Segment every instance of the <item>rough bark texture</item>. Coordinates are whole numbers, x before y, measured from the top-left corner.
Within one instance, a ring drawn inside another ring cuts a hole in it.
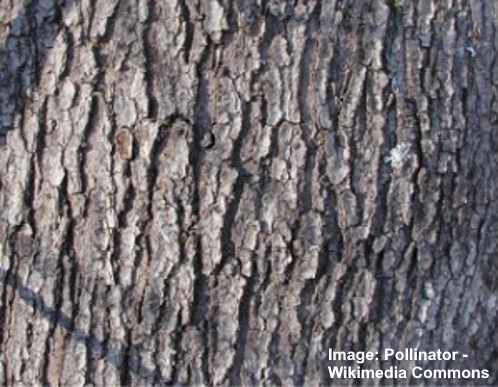
[[[457,364],[429,363],[427,367],[479,367],[493,370],[489,384],[495,384],[498,353],[497,169],[498,69],[497,1],[491,0],[349,0],[237,0],[5,0],[0,5],[0,128],[5,135],[0,152],[0,290],[0,384],[79,386],[154,385],[173,383],[200,385],[313,385],[330,383],[326,368],[327,349],[380,351],[383,347],[460,350],[470,356]]]

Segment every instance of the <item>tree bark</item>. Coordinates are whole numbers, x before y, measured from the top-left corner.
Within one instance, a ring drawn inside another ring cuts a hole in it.
[[[328,376],[328,348],[344,351],[382,351],[386,348],[460,351],[469,357],[453,362],[427,362],[425,368],[487,368],[492,372],[489,380],[444,380],[450,384],[495,384],[498,359],[497,161],[498,75],[497,1],[471,0],[300,0],[292,1],[262,0],[26,0],[0,3],[0,124],[3,142],[0,152],[0,383],[8,385],[96,386],[181,384],[238,386],[341,384]],[[370,361],[370,368],[387,368],[400,362]],[[381,384],[379,380],[342,380],[347,384]],[[411,378],[397,384],[415,383]]]

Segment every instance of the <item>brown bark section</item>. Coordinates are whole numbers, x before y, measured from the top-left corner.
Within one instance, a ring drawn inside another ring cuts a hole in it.
[[[0,128],[6,135],[0,153],[0,384],[99,385],[308,385],[329,384],[327,349],[376,351],[409,347],[463,351],[470,356],[457,364],[432,362],[426,368],[489,368],[493,377],[484,383],[495,384],[498,357],[497,162],[497,5],[495,1],[432,0],[310,1],[146,0],[3,1],[0,5]],[[374,362],[373,367],[386,367],[391,364]]]

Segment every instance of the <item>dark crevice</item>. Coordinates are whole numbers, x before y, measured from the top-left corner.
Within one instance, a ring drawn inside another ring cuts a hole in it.
[[[314,74],[313,74],[311,65],[313,62],[313,55],[317,45],[317,40],[315,36],[319,27],[319,18],[321,10],[321,2],[318,1],[311,15],[306,28],[306,38],[303,51],[301,58],[299,67],[300,71],[298,85],[297,89],[298,93],[298,102],[302,125],[307,139],[309,140],[308,127],[310,124],[311,116],[309,106],[310,101],[309,92],[310,82]]]
[[[211,117],[208,109],[209,103],[209,82],[206,77],[211,56],[212,50],[212,44],[208,38],[208,44],[203,50],[200,61],[197,64],[196,70],[199,81],[194,110],[193,139],[191,148],[189,154],[189,163],[192,167],[192,182],[193,186],[192,195],[192,212],[195,219],[200,220],[200,203],[201,199],[200,195],[201,165],[203,158],[204,152],[201,144],[206,132],[211,126]],[[207,319],[209,307],[209,279],[203,272],[202,241],[198,235],[196,245],[196,253],[193,259],[194,279],[194,286],[191,313],[191,320],[193,325],[196,326],[201,335],[204,349],[201,355],[202,361],[202,373],[206,383],[209,383],[210,378],[208,369],[209,347],[209,323]]]
[[[41,185],[41,181],[37,181],[37,165],[39,166],[43,165],[43,152],[45,148],[46,136],[48,129],[46,124],[47,118],[47,108],[48,100],[45,99],[40,109],[38,120],[39,128],[36,139],[36,147],[35,152],[31,157],[31,162],[29,174],[24,192],[24,204],[29,210],[27,217],[27,221],[32,229],[33,235],[37,234],[36,222],[34,216],[35,200],[36,196],[37,184]],[[39,180],[43,180],[43,175],[41,175]]]
[[[268,350],[268,363],[267,365],[269,369],[276,370],[280,368],[278,363],[281,358],[279,353],[280,341],[280,336],[281,326],[282,322],[277,318],[276,326],[274,330],[270,332],[271,338]],[[273,384],[279,386],[283,385],[278,375],[273,371],[270,375],[270,379]]]
[[[122,362],[122,366],[120,370],[120,382],[122,386],[128,386],[132,384],[132,379],[130,371],[132,342],[132,331],[128,330],[126,334],[126,345],[124,346],[125,350],[124,350]]]
[[[151,248],[149,235],[142,234],[138,237],[137,244],[139,246],[144,246],[135,257],[135,261],[133,279],[132,283],[137,284],[139,280],[140,273],[140,266],[148,267],[148,263],[151,258]],[[138,296],[138,300],[136,300],[136,307],[137,315],[136,324],[140,325],[146,320],[145,315],[147,312],[145,308],[145,301],[148,293],[149,287],[149,278],[145,278],[145,286],[143,286],[142,293]],[[144,258],[148,261],[143,262]]]
[[[88,120],[82,135],[83,142],[79,144],[78,150],[77,150],[79,157],[79,167],[78,165],[80,179],[81,183],[81,187],[80,192],[87,192],[88,183],[86,173],[85,171],[87,154],[90,146],[89,143],[90,137],[94,131],[91,129],[95,128],[98,119],[99,109],[99,103],[97,95],[93,95],[91,100],[91,104],[89,112]],[[87,206],[85,203],[84,210],[82,216],[85,217],[87,216]],[[85,196],[85,202],[87,199]]]
[[[185,39],[183,47],[184,62],[188,64],[190,59],[190,54],[192,47],[195,27],[195,23],[192,22],[189,7],[186,2],[186,0],[182,0],[178,3],[180,4],[182,18],[185,25]]]
[[[322,226],[321,234],[323,238],[318,260],[318,266],[316,276],[316,282],[319,283],[324,276],[331,274],[333,267],[333,263],[341,261],[341,253],[343,250],[343,237],[338,223],[337,204],[337,200],[335,192],[332,188],[327,188],[324,200],[326,210],[323,216],[325,220]],[[322,163],[324,169],[326,163]],[[323,171],[323,175],[325,176],[325,171]]]
[[[64,27],[62,28],[65,37],[65,41],[67,45],[66,60],[65,66],[59,77],[59,82],[61,82],[68,77],[71,72],[74,58],[74,54],[75,46],[74,38],[70,30]]]
[[[154,64],[153,47],[149,40],[149,34],[151,26],[154,21],[155,0],[150,0],[147,2],[148,14],[148,18],[145,22],[143,28],[142,40],[144,56],[144,72],[146,84],[146,93],[148,100],[148,109],[147,117],[154,120],[158,118],[158,103],[154,91],[154,71],[155,67]]]
[[[86,384],[95,384],[96,361],[103,348],[103,342],[94,339],[94,335],[86,338],[85,346],[90,350],[86,351],[85,383]],[[97,313],[91,313],[94,306],[100,302],[97,301],[98,291],[98,287],[100,286],[92,281],[93,288],[91,290],[91,296],[89,304],[89,332],[94,332],[97,327],[96,324],[95,318],[98,317]]]
[[[295,248],[294,244],[298,239],[301,225],[301,221],[298,216],[290,227],[291,234],[290,239],[287,243],[287,248],[291,259],[289,263],[285,266],[284,275],[284,280],[282,284],[283,286],[287,286],[291,285],[294,281],[293,275],[295,267],[300,260]]]
[[[300,302],[297,308],[297,315],[301,328],[301,332],[302,336],[299,341],[298,345],[301,345],[303,353],[302,363],[298,363],[297,371],[293,378],[296,386],[305,386],[305,381],[306,371],[310,348],[312,341],[312,337],[315,319],[320,310],[319,308],[314,308],[310,310],[314,304],[313,299],[317,287],[321,283],[315,278],[311,279],[307,279],[300,293]]]
[[[334,316],[334,323],[328,333],[329,348],[342,348],[343,351],[348,349],[341,347],[342,342],[340,334],[342,329],[347,329],[347,324],[345,327],[344,323],[347,316],[344,315],[343,310],[344,303],[348,298],[345,297],[350,289],[354,284],[354,278],[353,273],[355,269],[352,265],[348,265],[344,274],[340,277],[339,282],[336,286],[336,291],[332,305],[332,309]]]
[[[181,325],[181,308],[178,312],[176,327],[175,332],[171,335],[173,335],[173,348],[174,352],[172,369],[171,376],[171,382],[173,383],[177,381],[180,365],[184,363],[181,362],[182,358],[181,356],[183,351],[181,345],[184,331]]]
[[[238,175],[233,186],[233,196],[229,204],[224,216],[223,226],[221,231],[222,257],[221,261],[214,270],[214,277],[218,276],[230,259],[235,259],[236,255],[235,247],[232,238],[232,233],[234,230],[235,223],[241,200],[249,174],[245,169],[241,157],[241,150],[245,140],[250,132],[251,126],[251,106],[250,102],[244,102],[242,106],[242,126],[238,137],[234,143],[231,162],[231,166],[238,171]]]
[[[249,334],[251,314],[251,306],[256,286],[259,281],[259,277],[258,273],[255,273],[256,269],[255,258],[252,254],[251,274],[246,283],[239,303],[238,320],[238,333],[236,342],[237,344],[232,366],[229,372],[229,384],[233,386],[238,386],[242,385],[241,374],[242,366],[244,362],[246,346]],[[255,250],[259,250],[257,246]]]

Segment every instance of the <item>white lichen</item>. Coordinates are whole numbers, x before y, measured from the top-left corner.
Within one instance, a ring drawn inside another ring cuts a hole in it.
[[[474,58],[476,56],[476,52],[474,48],[470,46],[466,47],[465,46],[465,50],[469,53],[472,58]]]
[[[404,161],[406,160],[409,153],[410,145],[406,143],[401,143],[391,150],[390,155],[386,158],[386,162],[390,163],[394,169],[400,169],[402,166]]]

